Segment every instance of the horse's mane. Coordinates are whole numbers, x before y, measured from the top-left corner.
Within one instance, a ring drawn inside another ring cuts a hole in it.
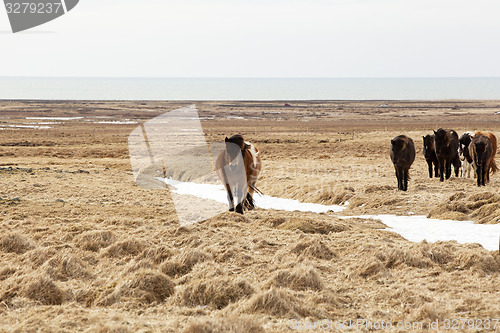
[[[226,138],[225,142],[230,142],[236,144],[240,147],[242,151],[247,150],[251,148],[251,145],[245,141],[242,135],[240,134],[235,134],[228,139],[228,138]]]

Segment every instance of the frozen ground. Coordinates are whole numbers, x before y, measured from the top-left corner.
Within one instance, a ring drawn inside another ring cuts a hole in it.
[[[500,224],[492,225],[475,224],[470,221],[460,221],[429,219],[424,216],[371,215],[354,216],[356,217],[379,220],[387,226],[389,230],[399,234],[410,241],[417,242],[424,240],[430,242],[455,240],[460,243],[478,243],[488,250],[493,251],[499,249]],[[310,203],[303,203],[296,200],[254,194],[255,202],[258,207],[266,209],[322,213],[327,212],[341,212],[345,207],[334,205],[325,205]],[[211,199],[218,202],[227,203],[226,192],[222,185],[210,184],[202,184],[176,181],[171,179],[163,179],[170,187],[173,192],[182,195],[190,195],[205,199]],[[339,216],[339,218],[349,219],[353,217]]]

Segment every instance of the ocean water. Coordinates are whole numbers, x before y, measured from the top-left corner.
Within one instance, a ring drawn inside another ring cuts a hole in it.
[[[500,78],[57,78],[35,77],[0,77],[0,99],[97,100],[264,100],[432,100],[452,99],[473,100],[500,100]]]

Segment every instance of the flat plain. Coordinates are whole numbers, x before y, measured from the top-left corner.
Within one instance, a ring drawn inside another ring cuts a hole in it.
[[[500,101],[294,101],[258,102],[0,101],[0,331],[88,332],[288,332],[300,322],[304,325],[326,319],[339,322],[363,320],[391,323],[391,331],[407,331],[397,327],[398,323],[416,323],[416,331],[429,331],[429,324],[438,320],[442,326],[447,319],[478,319],[473,324],[460,322],[460,331],[500,331],[492,320],[500,318],[499,251],[488,251],[478,244],[461,244],[451,241],[413,243],[390,231],[379,221],[363,219],[339,219],[339,215],[383,214],[424,215],[439,219],[468,220],[486,224],[500,223],[500,175],[495,174],[487,186],[478,189],[473,178],[452,178],[443,182],[428,178],[426,163],[422,153],[422,136],[440,128],[452,128],[458,132],[484,130],[500,135]],[[169,191],[144,189],[135,185],[129,157],[128,136],[139,124],[164,113],[194,103],[197,107],[207,142],[220,142],[237,132],[260,148],[264,167],[257,185],[266,195],[324,204],[349,204],[343,213],[306,213],[259,209],[241,215],[227,212],[192,226],[179,226]],[[401,133],[414,139],[418,157],[411,169],[409,191],[399,192],[389,154],[390,139]],[[346,331],[370,331],[369,327],[360,325]]]

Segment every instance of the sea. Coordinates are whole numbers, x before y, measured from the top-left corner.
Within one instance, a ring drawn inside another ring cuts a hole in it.
[[[220,100],[259,101],[272,100],[287,101],[310,100],[500,100],[500,77],[476,78],[115,78],[81,77],[0,77],[0,100],[145,100],[167,100],[190,101]]]

